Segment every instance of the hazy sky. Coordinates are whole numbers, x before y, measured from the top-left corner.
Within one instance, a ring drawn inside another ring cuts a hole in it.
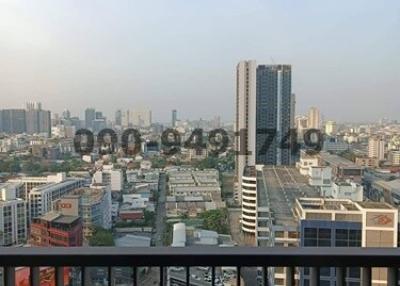
[[[68,107],[74,114],[83,115],[84,108],[92,106],[110,115],[118,108],[132,108],[136,105],[147,106],[153,110],[153,117],[157,120],[169,121],[171,109],[177,108],[179,118],[209,118],[219,113],[225,120],[233,119],[235,91],[235,66],[239,60],[254,59],[262,63],[287,63],[293,66],[293,90],[297,95],[297,113],[303,112],[311,105],[318,106],[328,119],[347,120],[374,120],[384,116],[400,120],[400,0],[313,0],[263,0],[223,1],[215,0],[115,1],[49,0],[31,1],[0,0],[0,107],[21,107],[29,100],[42,101],[44,107],[59,112]]]

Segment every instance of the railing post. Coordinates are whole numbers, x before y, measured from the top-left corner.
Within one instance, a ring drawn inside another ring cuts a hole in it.
[[[112,286],[112,278],[113,280],[112,273],[113,275],[112,271],[112,267],[110,266],[108,266],[108,286]]]
[[[186,285],[190,285],[190,267],[188,267],[190,266],[186,267]]]
[[[336,285],[339,286],[345,286],[346,284],[346,268],[344,267],[337,267],[336,270]]]
[[[372,285],[372,281],[371,268],[369,267],[363,267],[361,270],[361,285],[364,286],[370,286]]]
[[[13,267],[5,267],[3,268],[4,274],[3,272],[4,280],[4,285],[7,286],[14,286],[15,284],[15,268]]]
[[[216,279],[215,274],[215,266],[212,266],[211,269],[211,280],[212,278],[211,286],[215,286],[215,277]]]
[[[310,286],[319,286],[320,284],[320,271],[319,267],[311,267],[310,270]]]
[[[390,286],[397,286],[398,284],[398,269],[399,268],[391,267],[387,269],[388,273],[387,274],[387,285]]]
[[[137,267],[133,266],[135,267],[132,267],[132,274],[133,286],[137,286]]]
[[[269,267],[265,266],[263,268],[263,281],[264,279],[263,283],[264,281],[263,285],[265,286],[268,286],[269,283],[268,278],[268,268]]]
[[[40,267],[30,267],[30,280],[31,286],[40,286]]]
[[[236,285],[239,286],[241,285],[241,268],[239,265],[237,268],[237,280]]]
[[[295,285],[295,281],[294,277],[295,273],[295,268],[291,266],[292,267],[286,267],[286,284],[284,285],[288,286],[292,286]]]
[[[159,268],[160,274],[160,279],[159,277],[160,281],[160,286],[164,286],[164,269],[161,265]]]
[[[55,267],[55,280],[56,286],[64,286],[64,268],[62,267]]]

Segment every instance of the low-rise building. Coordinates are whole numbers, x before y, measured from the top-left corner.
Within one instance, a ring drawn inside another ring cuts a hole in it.
[[[82,246],[83,236],[81,219],[77,216],[68,216],[53,212],[49,212],[43,216],[33,219],[31,226],[31,237],[30,241],[31,245],[45,247],[58,246],[71,247]]]
[[[65,215],[78,216],[82,218],[83,232],[85,239],[91,236],[95,227],[98,226],[108,230],[112,227],[111,198],[110,185],[92,184],[89,188],[80,188],[73,191],[55,202],[55,209],[59,212]]]

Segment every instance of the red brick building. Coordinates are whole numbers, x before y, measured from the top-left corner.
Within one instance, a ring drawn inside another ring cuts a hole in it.
[[[67,247],[82,246],[83,235],[81,217],[64,215],[54,212],[50,212],[39,218],[34,218],[31,225],[31,237],[30,241],[31,245],[36,246],[49,247],[54,246]]]

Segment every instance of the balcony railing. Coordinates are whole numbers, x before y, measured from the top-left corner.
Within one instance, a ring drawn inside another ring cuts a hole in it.
[[[70,266],[81,267],[81,286],[87,285],[87,278],[84,271],[88,267],[109,267],[108,275],[110,275],[112,267],[132,267],[133,285],[138,286],[137,271],[138,267],[156,267],[160,269],[159,285],[166,285],[167,278],[165,269],[169,266],[186,267],[186,281],[178,285],[191,285],[190,278],[190,267],[199,266],[211,266],[212,279],[209,285],[215,285],[215,268],[221,266],[236,266],[239,274],[242,267],[263,267],[263,285],[268,285],[268,267],[286,267],[286,285],[295,285],[295,267],[310,267],[310,285],[317,286],[320,282],[319,276],[321,267],[336,267],[336,285],[346,285],[346,279],[345,275],[347,267],[361,267],[361,285],[371,285],[371,268],[378,267],[387,268],[387,285],[398,285],[398,269],[400,265],[400,249],[396,248],[267,248],[229,247],[159,248],[127,248],[105,247],[55,248],[0,248],[0,265],[3,269],[4,286],[15,286],[15,267],[23,266],[30,267],[30,286],[40,286],[40,266],[51,266],[56,268],[55,282],[57,286],[63,285],[63,267]],[[241,285],[240,275],[236,275],[237,279],[237,285]],[[108,277],[109,285],[112,285],[112,278]]]

